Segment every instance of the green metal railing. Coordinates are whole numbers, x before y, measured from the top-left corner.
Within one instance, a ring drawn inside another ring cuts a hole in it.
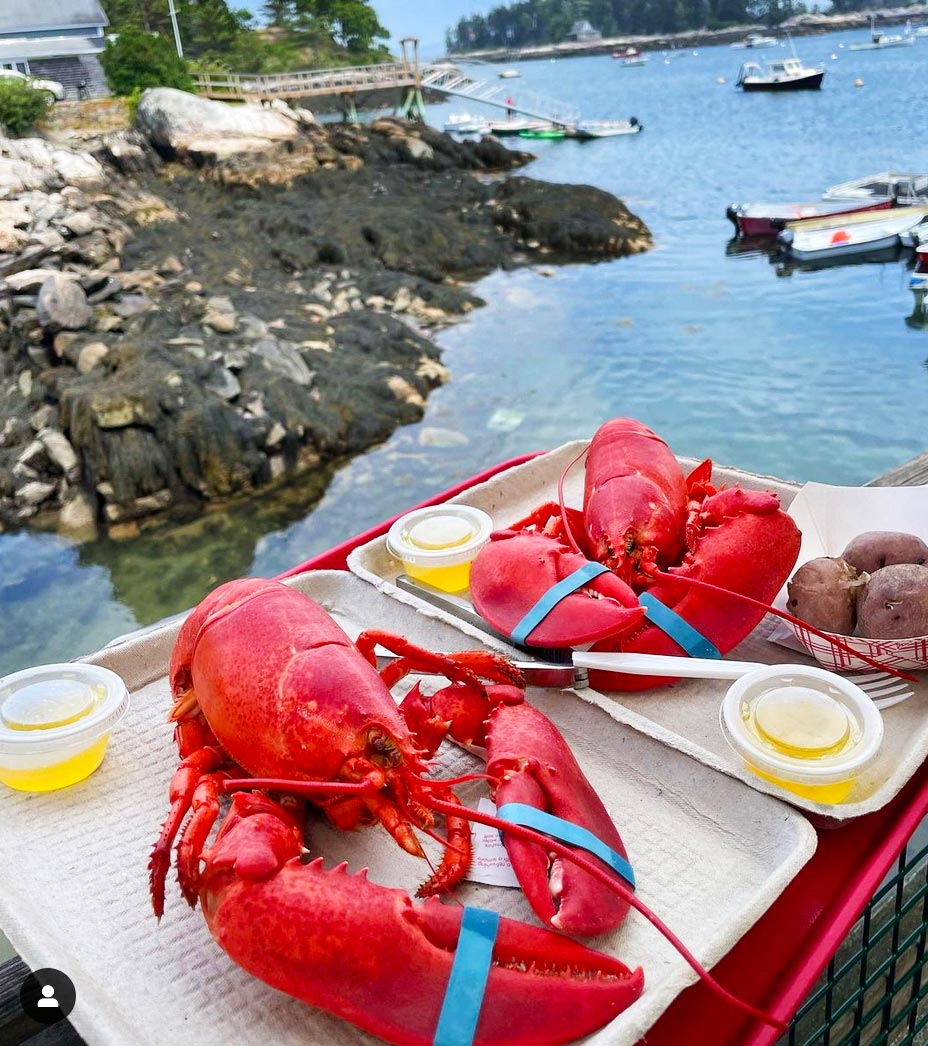
[[[914,850],[912,842],[900,852],[895,872],[887,877],[795,1016],[787,1033],[777,1046],[926,1046],[928,1039],[928,844]]]

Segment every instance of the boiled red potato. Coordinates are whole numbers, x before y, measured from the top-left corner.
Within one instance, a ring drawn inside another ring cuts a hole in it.
[[[795,616],[813,626],[828,632],[851,636],[855,628],[857,612],[858,591],[866,582],[866,575],[861,576],[858,571],[841,557],[820,557],[805,562],[795,573],[787,585],[788,596],[787,609]]]
[[[887,566],[898,564],[928,564],[928,545],[921,538],[909,533],[886,531],[869,531],[856,536],[847,546],[840,557],[859,571],[871,574]]]
[[[876,639],[903,639],[928,635],[928,566],[910,563],[898,563],[876,570],[861,591],[857,614],[859,631],[863,637]]]

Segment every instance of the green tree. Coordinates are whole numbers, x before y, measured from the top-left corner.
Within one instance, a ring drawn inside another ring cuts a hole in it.
[[[120,31],[116,39],[108,41],[101,55],[101,61],[111,89],[118,95],[128,96],[137,88],[142,89],[159,86],[167,86],[189,91],[194,88],[184,60],[177,55],[173,41],[161,36],[131,26]]]

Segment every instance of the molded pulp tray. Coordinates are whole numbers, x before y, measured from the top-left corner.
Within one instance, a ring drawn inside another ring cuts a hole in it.
[[[884,711],[884,740],[879,756],[861,777],[846,801],[838,806],[824,806],[781,789],[751,774],[728,746],[719,729],[719,709],[729,683],[712,680],[682,680],[670,686],[637,693],[614,692],[606,694],[590,689],[578,691],[579,696],[605,710],[610,716],[696,758],[711,767],[816,815],[816,822],[837,824],[884,807],[901,789],[928,755],[928,680],[923,673],[912,686],[914,693],[908,701]],[[498,529],[523,518],[540,503],[557,500],[557,483],[563,469],[580,454],[587,441],[574,441],[496,476],[455,499],[488,511]],[[382,538],[355,549],[348,558],[349,569],[395,598],[424,608],[422,602],[393,583],[403,569],[387,552]],[[771,640],[780,621],[769,614],[749,637],[727,655],[730,659],[761,662],[817,664],[806,652],[787,649]],[[734,469],[714,468],[713,483],[771,490],[779,495],[785,510],[800,488],[773,478],[754,475]],[[522,655],[486,632],[431,607],[429,611],[482,641],[517,657]],[[567,505],[582,506],[584,469],[579,462],[570,472],[564,488]],[[697,463],[691,459],[680,459],[686,472]]]
[[[132,691],[132,709],[116,731],[101,770],[72,789],[37,795],[0,790],[0,923],[31,968],[50,966],[66,972],[76,984],[77,1002],[70,1019],[91,1046],[171,1043],[178,1046],[293,1044],[327,1046],[374,1043],[373,1039],[348,1024],[275,991],[236,967],[212,940],[202,918],[181,900],[172,869],[164,918],[159,927],[150,910],[147,881],[147,856],[168,808],[168,784],[177,761],[166,716],[171,703],[165,673],[179,623],[173,622],[114,643],[90,659],[122,674]],[[773,902],[815,850],[815,833],[800,814],[607,717],[604,712],[566,692],[532,689],[529,696],[560,725],[578,759],[619,826],[639,881],[639,896],[659,913],[707,967],[718,961]],[[618,931],[591,943],[645,970],[646,990],[636,1003],[586,1042],[604,1046],[632,1046],[695,975],[649,923],[633,911]],[[346,572],[317,571],[291,580],[327,607],[353,636],[363,627],[384,627],[437,649],[472,648],[475,644],[461,633],[392,600]],[[329,862],[347,858],[352,872],[369,865],[371,880],[413,891],[429,875],[426,864],[403,853],[381,829],[339,834],[313,818],[310,845]],[[466,884],[458,897],[528,922],[535,920],[518,890]],[[473,757],[448,744],[438,754],[444,776],[461,774],[477,765]],[[477,782],[459,790],[463,800],[472,805],[483,786]],[[346,942],[345,962],[361,942]],[[432,854],[436,845],[422,836]]]

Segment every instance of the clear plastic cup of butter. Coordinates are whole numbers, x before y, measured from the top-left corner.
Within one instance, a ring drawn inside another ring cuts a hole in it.
[[[414,510],[393,522],[387,536],[387,548],[391,555],[399,559],[409,577],[450,594],[468,590],[471,563],[488,539],[493,528],[491,517],[481,510],[465,505],[445,504]]]
[[[724,737],[753,774],[794,794],[825,805],[836,805],[847,799],[862,772],[876,757],[883,739],[883,720],[870,697],[853,682],[827,670],[813,667],[770,666],[750,672],[734,682],[725,696],[719,716]]]
[[[0,782],[14,789],[37,792],[64,788],[84,779],[98,768],[103,759],[113,726],[125,715],[129,705],[129,690],[117,674],[103,667],[81,663],[65,663],[34,667],[0,678]]]

